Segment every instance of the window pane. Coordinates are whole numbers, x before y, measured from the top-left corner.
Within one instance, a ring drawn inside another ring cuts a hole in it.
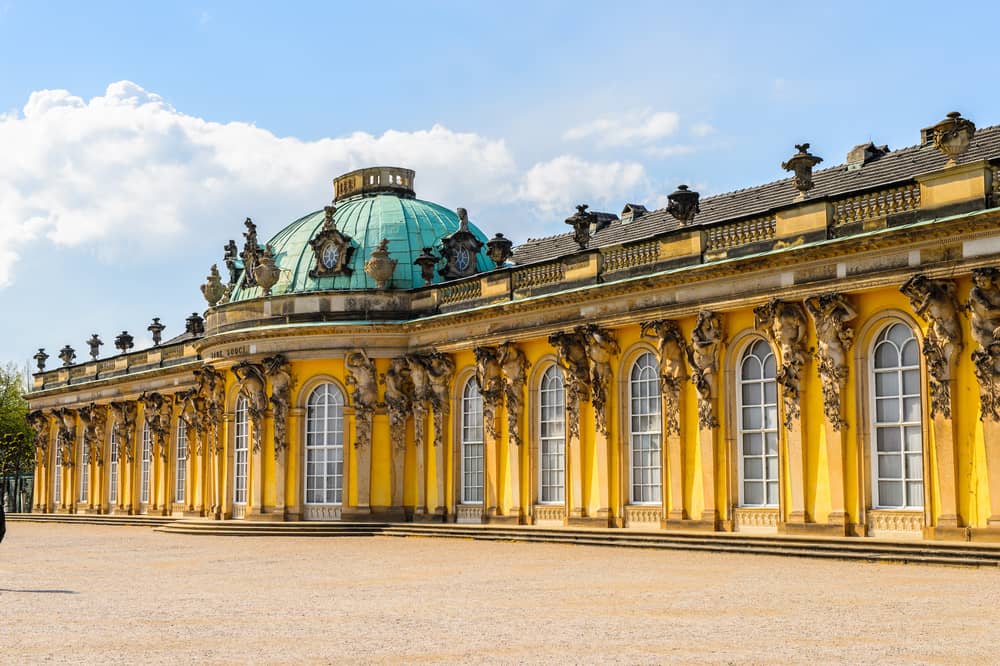
[[[897,423],[899,420],[899,410],[898,399],[886,398],[886,399],[876,399],[876,421],[880,423]]]
[[[915,508],[923,508],[923,490],[921,482],[911,482],[907,484],[908,501],[908,505]]]
[[[877,428],[876,433],[877,452],[895,452],[900,451],[900,430],[896,427],[887,427],[885,428]]]
[[[902,466],[900,456],[892,454],[888,454],[878,456],[878,474],[881,479],[896,479],[901,478]]]
[[[911,339],[903,348],[902,353],[902,364],[905,366],[919,366],[919,354],[916,341]]]
[[[898,373],[894,371],[892,372],[882,372],[875,375],[876,396],[896,396],[899,392],[899,380]]]
[[[761,408],[757,407],[747,407],[742,410],[743,419],[742,428],[748,430],[752,430],[761,429],[763,426],[763,421],[761,413]]]
[[[906,395],[920,395],[920,391],[919,370],[915,369],[902,371],[903,393]]]
[[[879,505],[885,507],[898,507],[903,506],[903,486],[902,482],[890,481],[880,481],[878,484],[878,495]]]
[[[767,504],[771,506],[778,506],[778,484],[776,480],[772,482],[768,482],[767,487]]]
[[[751,505],[760,505],[764,503],[763,488],[762,484],[754,482],[744,482],[744,504]]]
[[[742,397],[744,405],[756,405],[761,404],[762,394],[762,388],[760,383],[748,383],[742,385]]]
[[[744,479],[750,480],[763,479],[763,466],[761,458],[746,458],[744,461]]]
[[[918,452],[922,451],[922,435],[920,426],[907,426],[905,429],[905,438],[906,450],[910,452]]]
[[[777,455],[778,451],[778,434],[775,432],[766,433],[767,453],[769,455]]]
[[[904,409],[903,420],[909,422],[919,422],[921,418],[920,400],[919,397],[914,397],[910,398],[904,398],[903,403]]]
[[[918,480],[922,478],[922,455],[918,453],[911,453],[906,455],[906,476],[908,480]]]
[[[763,450],[763,436],[758,433],[747,433],[743,435],[744,455],[760,455]]]

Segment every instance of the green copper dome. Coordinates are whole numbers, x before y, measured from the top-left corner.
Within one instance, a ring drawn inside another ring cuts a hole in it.
[[[402,191],[389,192],[382,191],[369,194],[356,194],[337,201],[334,220],[340,233],[350,237],[354,252],[346,266],[352,269],[351,274],[326,277],[309,277],[317,264],[315,251],[309,242],[323,229],[325,214],[323,210],[310,213],[287,226],[267,242],[273,249],[276,264],[281,270],[279,280],[272,290],[272,295],[329,290],[359,290],[376,288],[376,282],[364,272],[365,263],[383,239],[387,239],[390,257],[398,261],[392,279],[390,289],[407,289],[424,285],[420,268],[413,263],[425,247],[432,247],[436,256],[441,257],[441,239],[457,231],[461,225],[457,213],[437,204],[417,199],[410,192]],[[477,272],[492,270],[494,266],[485,253],[486,236],[470,223],[467,229],[485,246],[475,256]],[[261,287],[244,288],[241,275],[230,301],[245,300],[262,296]],[[444,281],[435,269],[434,283]]]

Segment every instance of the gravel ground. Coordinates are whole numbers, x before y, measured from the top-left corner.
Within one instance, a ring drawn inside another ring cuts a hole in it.
[[[0,551],[0,663],[366,663],[375,662],[624,663],[705,662],[740,663],[835,662],[1000,663],[1000,570],[808,560],[792,558],[422,538],[247,538],[159,534],[147,528],[11,523]]]

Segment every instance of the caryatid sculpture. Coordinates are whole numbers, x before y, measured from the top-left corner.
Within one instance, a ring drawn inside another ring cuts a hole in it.
[[[923,351],[929,372],[931,415],[941,414],[946,418],[951,418],[950,388],[951,370],[957,353],[962,347],[961,325],[959,318],[961,307],[957,300],[955,281],[944,279],[931,279],[922,274],[915,274],[899,290],[909,298],[914,313],[930,323],[924,340]]]
[[[614,334],[610,331],[595,324],[590,324],[577,328],[585,344],[590,365],[591,375],[592,402],[595,411],[596,430],[607,437],[609,432],[607,408],[613,372],[612,367],[612,361],[620,352],[620,348]]]
[[[423,401],[415,400],[415,391],[408,362],[403,358],[394,358],[390,363],[389,369],[381,379],[385,387],[384,400],[389,417],[390,436],[395,449],[405,449],[405,432],[406,420],[411,412],[417,410],[415,421],[415,438],[419,446],[424,440],[424,429],[427,406]],[[423,377],[427,379],[425,370]]]
[[[291,403],[291,394],[294,382],[291,372],[291,366],[281,353],[262,359],[263,370],[271,385],[271,393],[269,400],[272,407],[274,430],[274,451],[275,461],[279,460],[280,453],[288,447],[288,416]]]
[[[149,429],[160,455],[161,459],[166,460],[168,456],[166,442],[170,427],[171,398],[156,392],[149,393],[145,392],[139,395],[139,400],[143,405],[143,419]]]
[[[27,421],[34,434],[34,442],[37,454],[37,458],[42,467],[47,467],[47,458],[48,446],[51,434],[51,423],[49,417],[45,413],[40,410],[31,411],[27,416]]]
[[[498,359],[502,372],[508,419],[508,429],[509,441],[518,447],[521,443],[521,418],[524,411],[524,391],[527,381],[527,371],[530,365],[524,352],[513,343],[508,341],[498,346]]]
[[[722,322],[717,314],[709,311],[700,311],[692,335],[690,354],[690,360],[692,368],[692,381],[699,395],[699,427],[704,430],[718,427],[718,420],[714,410],[713,402],[717,395],[719,354],[719,347],[723,338]]]
[[[1000,271],[992,267],[972,270],[973,287],[970,292],[968,306],[971,313],[971,328],[972,336],[977,345],[971,356],[976,376],[980,386],[981,404],[981,418],[1000,422]]]
[[[83,428],[83,436],[84,442],[98,466],[103,466],[103,455],[102,444],[105,440],[107,417],[107,407],[91,403],[90,405],[80,408],[78,412]]]
[[[590,367],[586,342],[578,331],[556,332],[549,336],[548,341],[556,351],[559,365],[564,371],[564,383],[566,394],[567,424],[569,436],[579,438],[579,411],[581,401],[589,398]]]
[[[198,387],[194,387],[180,392],[174,395],[179,408],[179,419],[184,423],[188,442],[191,449],[198,455],[202,455],[202,443],[205,426],[204,421],[204,399],[200,397]]]
[[[803,307],[797,303],[773,298],[771,301],[754,309],[755,327],[763,331],[780,352],[780,366],[776,374],[776,379],[783,389],[784,424],[788,428],[792,428],[795,421],[799,419],[801,414],[801,371],[808,358],[808,351],[806,345],[808,331],[806,317]]]
[[[263,418],[267,405],[264,370],[261,365],[248,361],[243,361],[233,366],[232,370],[237,379],[239,387],[239,395],[245,400],[247,412],[252,429],[253,452],[257,453],[261,451],[263,428]]]
[[[221,425],[224,413],[224,379],[222,374],[211,366],[204,366],[193,371],[198,383],[196,389],[197,393],[193,400],[193,408],[197,410],[198,416],[196,420],[198,431],[204,441],[204,445],[210,447],[212,453],[221,453],[224,444],[219,436],[219,429]]]
[[[502,404],[503,392],[503,382],[500,365],[496,348],[490,347],[475,347],[474,352],[476,363],[476,379],[483,404],[483,420],[486,431],[495,439],[499,436],[496,424],[496,412]]]
[[[62,465],[66,467],[72,467],[74,463],[74,453],[76,434],[76,411],[69,409],[63,408],[54,410],[53,413],[57,419],[57,446],[61,448]]]
[[[346,379],[347,384],[352,387],[352,400],[354,404],[356,416],[356,440],[354,444],[355,448],[361,448],[372,444],[372,419],[378,400],[377,378],[375,365],[363,350],[354,350],[347,353],[345,363],[348,373]]]
[[[431,403],[434,409],[434,418],[435,430],[434,445],[439,446],[443,445],[443,434],[445,427],[445,419],[450,411],[450,384],[455,371],[455,364],[450,355],[438,351],[434,351],[427,355],[428,362],[427,373],[430,384]]]
[[[846,324],[857,316],[857,312],[852,307],[847,296],[838,292],[808,297],[804,303],[813,321],[817,336],[818,349],[816,355],[818,362],[818,372],[822,383],[825,415],[836,432],[846,427],[842,412],[842,393],[847,381],[848,371],[848,352],[853,342],[854,330]]]
[[[682,384],[687,378],[686,358],[690,355],[690,349],[677,323],[671,320],[658,320],[641,323],[641,336],[655,339],[657,343],[659,370],[664,407],[664,419],[666,435],[680,435],[680,392]]]
[[[136,403],[131,401],[110,402],[110,407],[115,420],[112,428],[119,446],[118,458],[127,462],[132,462],[134,453],[133,443],[137,414]]]

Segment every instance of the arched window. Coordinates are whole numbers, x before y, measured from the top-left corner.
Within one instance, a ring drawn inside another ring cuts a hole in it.
[[[631,503],[639,504],[646,503],[652,504],[661,503],[661,396],[658,365],[652,353],[646,352],[637,358],[631,369],[629,382],[630,390],[629,404]]]
[[[62,468],[62,447],[59,442],[57,442],[55,454],[54,470],[53,503],[58,506],[61,502]]]
[[[237,505],[245,505],[247,501],[247,495],[249,440],[247,406],[246,398],[240,396],[236,402],[234,422],[233,499],[233,503]]]
[[[740,506],[774,507],[778,505],[778,420],[776,366],[775,356],[766,341],[759,339],[748,346],[741,359],[739,367],[739,452]]]
[[[181,503],[186,502],[186,466],[188,454],[188,444],[187,427],[186,422],[182,419],[178,419],[177,434],[177,441],[175,483],[174,502]]]
[[[470,378],[464,387],[461,406],[462,417],[460,467],[461,489],[460,497],[462,504],[482,504],[484,492],[484,447],[483,406],[482,399],[474,378]]]
[[[90,447],[88,441],[84,438],[81,449],[80,474],[80,478],[78,502],[87,502],[89,489],[89,477]]]
[[[142,433],[141,473],[140,498],[140,503],[148,503],[149,499],[150,479],[151,464],[152,460],[152,435],[148,423],[144,423]]]
[[[118,449],[118,433],[116,428],[111,429],[109,448],[109,474],[108,497],[108,502],[111,507],[117,504],[118,488],[118,470],[119,466]]]
[[[565,479],[565,395],[562,373],[558,366],[552,365],[544,373],[541,379],[539,390],[539,459],[538,463],[539,481],[538,502],[560,504],[564,503]]]
[[[875,508],[923,509],[923,456],[920,367],[918,344],[909,326],[897,322],[886,327],[876,338],[872,353],[873,363],[870,380],[874,432],[872,438],[873,449],[871,457],[873,483],[872,500]]]
[[[340,390],[333,383],[319,385],[309,396],[307,403],[305,437],[305,504],[310,505],[338,504],[342,502],[344,443],[344,425],[343,418],[344,398]]]

